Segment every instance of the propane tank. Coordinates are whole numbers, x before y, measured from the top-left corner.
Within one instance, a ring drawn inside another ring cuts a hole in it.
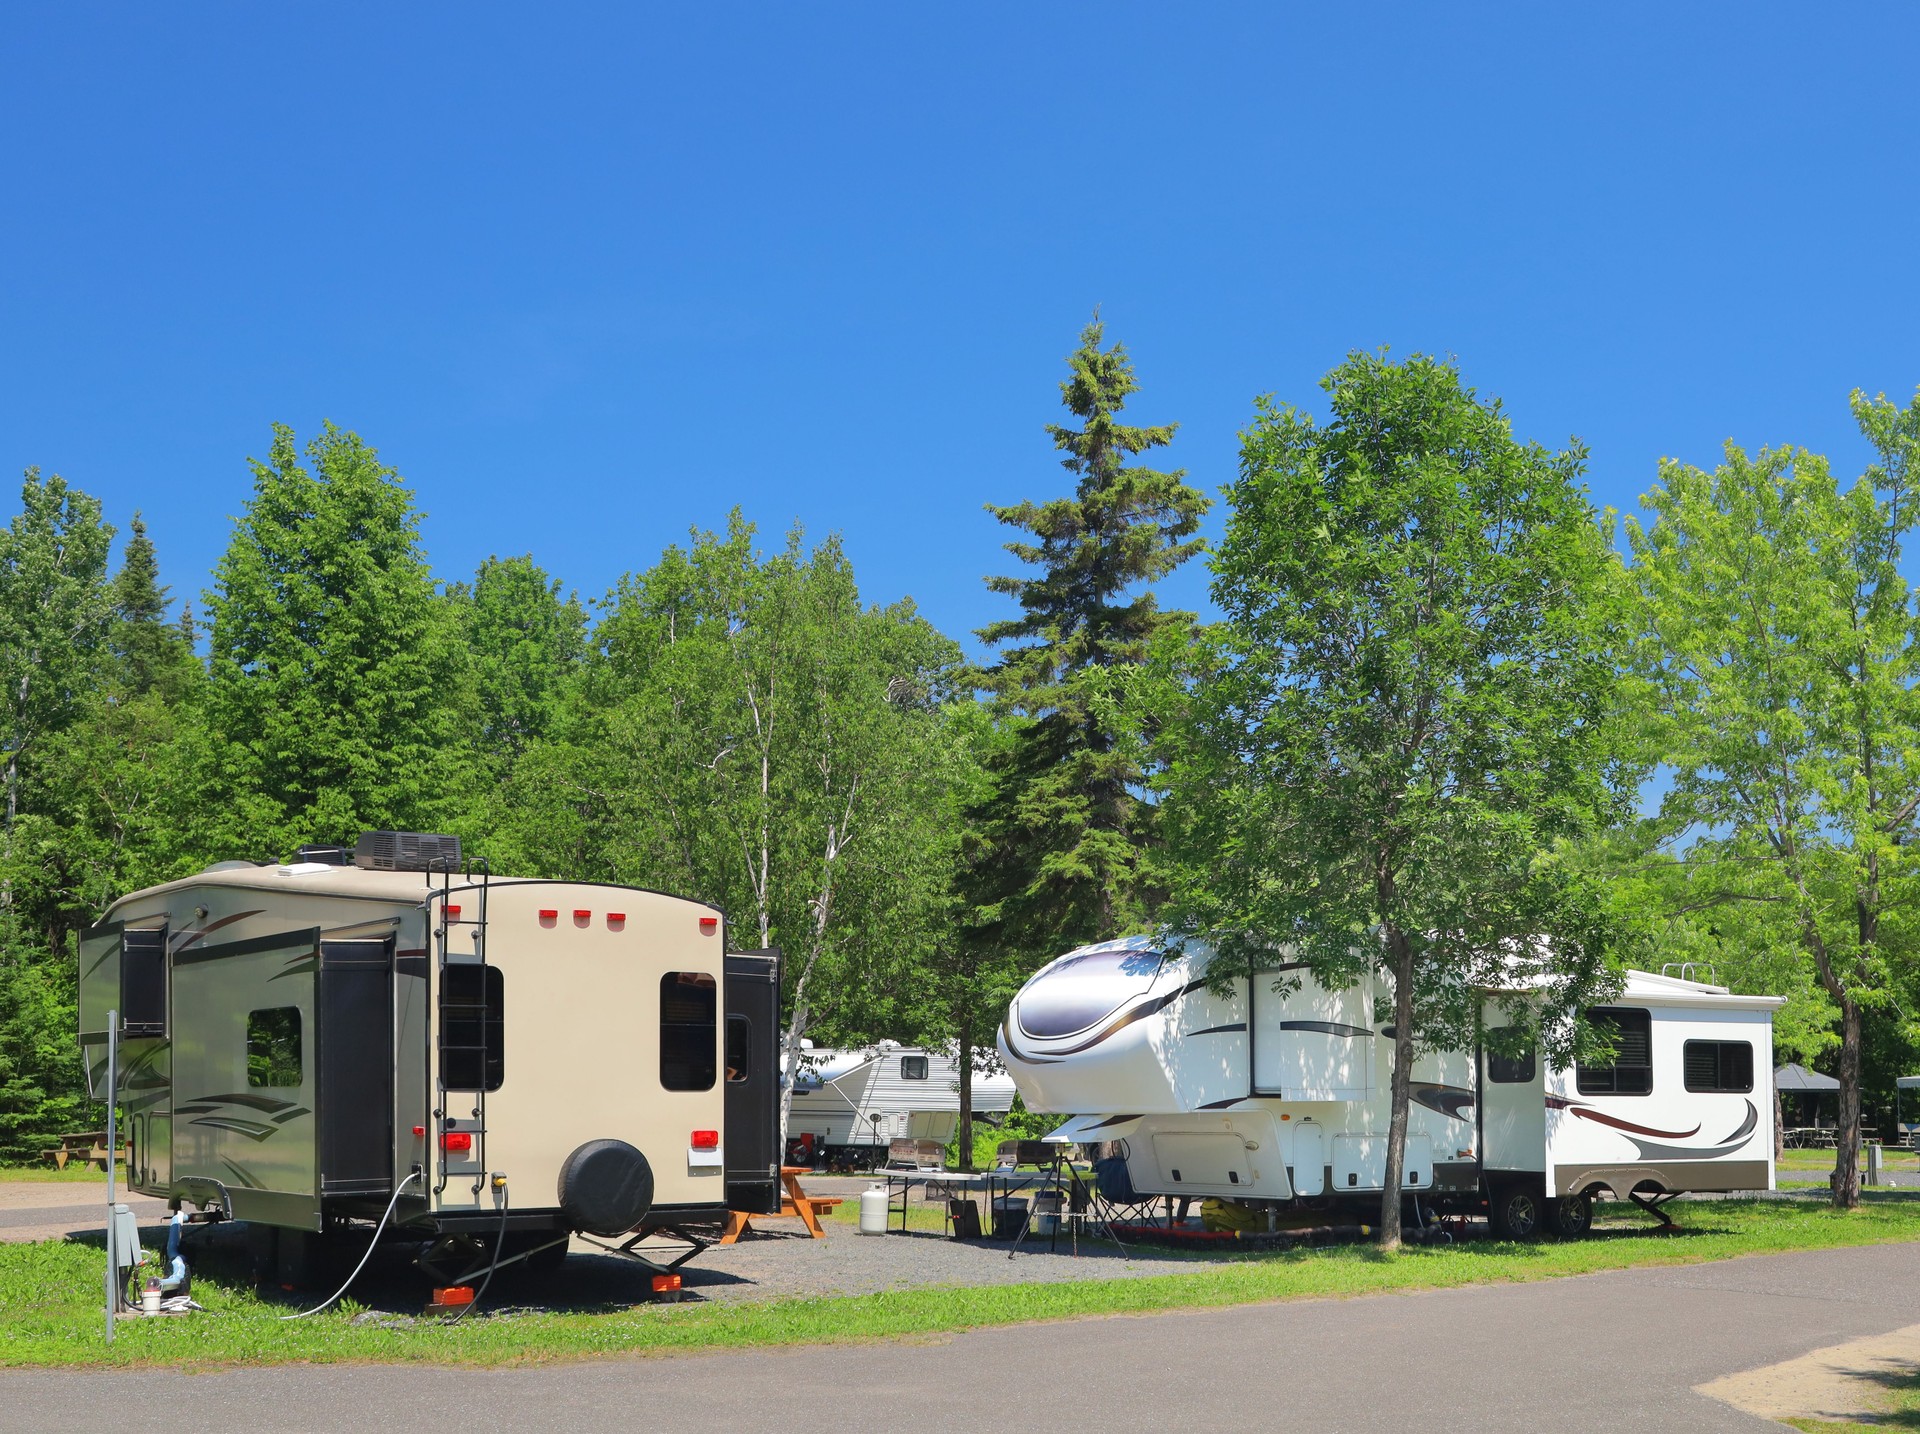
[[[876,1184],[864,1191],[860,1197],[858,1229],[862,1235],[882,1235],[887,1232],[890,1207],[889,1191],[885,1185]]]

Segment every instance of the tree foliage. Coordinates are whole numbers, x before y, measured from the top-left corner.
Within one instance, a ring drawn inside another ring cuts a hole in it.
[[[1281,943],[1336,988],[1377,964],[1392,986],[1395,1057],[1381,1240],[1397,1244],[1410,1073],[1418,1049],[1472,1047],[1485,989],[1534,988],[1508,1015],[1552,1050],[1571,1044],[1570,1013],[1606,979],[1611,925],[1598,894],[1556,846],[1597,829],[1614,809],[1606,721],[1615,672],[1601,635],[1614,563],[1579,480],[1584,453],[1518,442],[1497,402],[1481,402],[1448,364],[1418,356],[1401,363],[1358,353],[1326,377],[1330,422],[1263,399],[1245,433],[1226,536],[1214,561],[1213,596],[1225,615],[1204,680],[1165,695],[1185,717],[1172,745],[1169,815],[1181,922],[1220,949],[1219,972],[1261,970]]]
[[[358,436],[327,425],[308,447],[303,467],[292,430],[276,425],[267,460],[253,462],[254,490],[207,594],[211,666],[202,777],[209,795],[198,837],[201,847],[264,858],[282,856],[302,841],[351,841],[361,829],[436,827],[456,783],[452,763],[466,699],[450,608],[438,596],[422,550],[411,495]]]
[[[1729,443],[1724,463],[1711,474],[1672,460],[1662,463],[1660,484],[1643,499],[1652,521],[1630,523],[1638,637],[1634,702],[1647,716],[1673,778],[1660,809],[1669,840],[1684,844],[1685,865],[1702,906],[1754,905],[1775,912],[1839,1014],[1840,1156],[1833,1198],[1842,1207],[1857,1203],[1863,1022],[1872,1015],[1897,1020],[1911,979],[1920,879],[1911,853],[1920,801],[1919,609],[1900,567],[1905,539],[1920,512],[1920,396],[1905,409],[1854,393],[1853,412],[1879,460],[1845,489],[1824,459],[1798,448],[1763,449],[1754,456]]]

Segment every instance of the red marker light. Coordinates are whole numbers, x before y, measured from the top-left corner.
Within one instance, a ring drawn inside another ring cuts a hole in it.
[[[590,910],[582,909],[575,909],[572,914],[576,922],[584,923],[590,921],[592,914]]]
[[[540,909],[538,915],[541,922],[548,923],[556,921],[559,913],[557,909]]]
[[[468,1132],[448,1132],[443,1135],[443,1149],[449,1153],[460,1152],[470,1152],[472,1148],[472,1135]]]
[[[450,920],[459,920],[463,908],[457,904],[450,904],[445,907],[446,916]]]
[[[416,1125],[412,1127],[412,1134],[417,1137],[424,1136],[426,1129],[423,1125]]]
[[[608,912],[607,917],[609,924],[614,925],[623,924],[627,918],[624,912]]]
[[[716,1150],[719,1145],[719,1132],[715,1130],[696,1130],[691,1133],[690,1144],[694,1150]]]
[[[718,926],[718,918],[713,916],[704,916],[699,919],[699,928],[703,934],[710,934],[716,931]]]

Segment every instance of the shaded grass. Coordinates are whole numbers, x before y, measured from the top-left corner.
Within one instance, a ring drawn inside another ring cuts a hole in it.
[[[475,1315],[456,1327],[371,1314],[354,1303],[308,1320],[285,1324],[275,1317],[292,1307],[206,1265],[194,1289],[208,1315],[124,1323],[113,1347],[103,1345],[98,1301],[100,1250],[75,1241],[0,1246],[0,1366],[207,1367],[239,1362],[362,1361],[502,1365],[585,1358],[887,1339],[1061,1318],[1527,1281],[1639,1266],[1670,1266],[1748,1255],[1920,1239],[1920,1200],[1875,1195],[1858,1211],[1840,1214],[1812,1201],[1689,1202],[1678,1210],[1686,1229],[1680,1236],[1657,1236],[1640,1223],[1600,1229],[1586,1241],[1521,1245],[1483,1242],[1381,1255],[1368,1246],[1232,1255],[1178,1273],[1122,1279],[973,1287],[935,1287],[851,1297],[770,1299],[727,1303],[642,1304],[646,1276],[625,1271],[594,1307],[510,1309]],[[568,1290],[578,1261],[570,1261],[558,1290]]]

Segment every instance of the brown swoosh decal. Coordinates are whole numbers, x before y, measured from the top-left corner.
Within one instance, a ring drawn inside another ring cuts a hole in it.
[[[1559,1096],[1549,1095],[1544,1100],[1549,1108],[1570,1110],[1577,1117],[1635,1134],[1661,1139],[1672,1140],[1688,1139],[1698,1134],[1701,1127],[1697,1124],[1692,1129],[1682,1132],[1665,1131],[1629,1122],[1603,1113],[1581,1103]]]
[[[175,953],[181,951],[229,925],[261,913],[261,909],[254,909],[233,914],[211,923],[203,928],[182,933],[173,948]]]

